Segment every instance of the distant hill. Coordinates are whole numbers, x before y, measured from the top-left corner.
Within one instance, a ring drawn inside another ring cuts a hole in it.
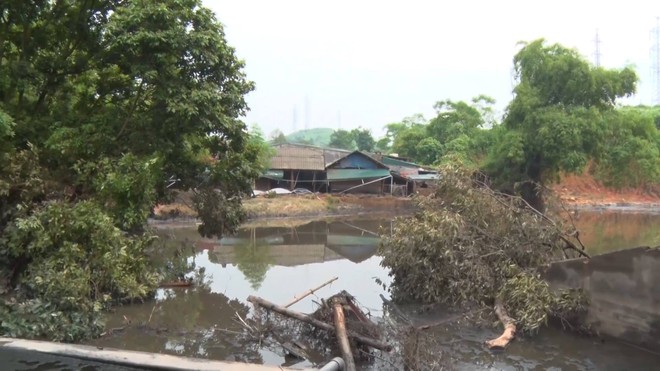
[[[301,143],[324,147],[328,146],[330,142],[330,138],[332,134],[335,130],[330,128],[315,128],[311,129],[306,129],[297,131],[286,136],[288,142],[295,143]]]

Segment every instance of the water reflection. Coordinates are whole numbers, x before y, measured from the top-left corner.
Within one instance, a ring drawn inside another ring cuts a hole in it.
[[[257,295],[276,303],[286,304],[296,295],[337,275],[339,280],[309,298],[294,305],[293,309],[308,313],[316,309],[316,302],[341,290],[348,290],[374,317],[382,317],[384,313],[380,294],[388,295],[375,281],[391,282],[387,272],[380,265],[380,257],[374,256],[379,243],[378,233],[383,227],[387,234],[391,219],[351,220],[302,222],[288,225],[243,228],[237,235],[217,240],[201,238],[195,234],[194,227],[167,230],[163,241],[168,247],[184,244],[186,257],[205,269],[210,278],[206,285],[192,289],[162,290],[155,301],[120,308],[110,316],[108,327],[127,327],[92,343],[102,346],[224,360],[234,360],[275,365],[291,365],[280,347],[255,343],[245,336],[241,325],[236,319],[236,312],[243,318],[251,316],[251,308],[244,300],[250,295]],[[442,349],[460,369],[616,369],[627,364],[639,368],[654,366],[660,359],[656,356],[616,344],[602,344],[592,339],[581,338],[550,329],[531,339],[520,338],[505,353],[495,354],[484,350],[483,341],[497,333],[498,329],[453,323],[433,329],[433,334],[441,343]],[[631,216],[598,218],[600,214],[582,212],[578,221],[585,243],[605,249],[616,243],[616,249],[626,245],[650,243],[648,237],[657,237],[660,218]],[[627,239],[635,235],[646,237],[635,240]],[[308,367],[310,363],[302,363],[295,366]],[[378,363],[373,369],[384,369]],[[610,226],[610,218],[617,222]],[[588,235],[599,235],[590,240]],[[163,257],[171,253],[163,251]]]
[[[376,316],[382,314],[382,304],[379,296],[383,291],[373,278],[388,282],[387,273],[379,266],[380,258],[373,256],[379,245],[378,233],[382,225],[389,226],[389,220],[358,220],[354,221],[319,221],[282,226],[243,228],[236,235],[218,240],[191,237],[191,231],[183,228],[167,230],[161,239],[165,248],[176,248],[199,267],[203,267],[210,279],[203,287],[160,291],[157,300],[140,305],[131,305],[117,309],[110,317],[107,328],[126,328],[109,336],[93,341],[94,345],[205,358],[291,366],[281,347],[262,344],[249,340],[235,314],[247,319],[252,309],[243,303],[249,295],[258,295],[277,303],[287,303],[295,296],[335,276],[341,278],[309,299],[298,303],[292,308],[305,312],[313,311],[321,297],[329,296],[341,290],[349,291]],[[308,367],[312,364],[305,362],[297,366]],[[163,250],[163,255],[173,255]]]
[[[640,246],[660,246],[660,210],[647,210],[647,212],[624,212],[608,210],[600,211],[580,211],[576,219],[576,225],[580,232],[581,239],[590,252],[594,254]]]

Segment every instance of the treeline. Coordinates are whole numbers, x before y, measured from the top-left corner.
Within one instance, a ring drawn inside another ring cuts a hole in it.
[[[498,188],[523,194],[530,201],[541,202],[535,196],[534,184],[547,184],[556,180],[561,173],[579,173],[588,170],[605,185],[617,188],[628,187],[652,188],[660,184],[660,106],[619,106],[617,100],[635,93],[637,76],[631,68],[612,70],[592,66],[574,50],[555,44],[549,45],[543,40],[536,40],[523,46],[513,59],[517,83],[514,98],[508,105],[501,121],[496,120],[492,107],[494,100],[485,96],[476,97],[470,102],[441,101],[435,105],[436,116],[428,121],[419,114],[386,126],[386,136],[377,142],[378,149],[428,165],[436,165],[449,161],[457,161],[488,174]]]

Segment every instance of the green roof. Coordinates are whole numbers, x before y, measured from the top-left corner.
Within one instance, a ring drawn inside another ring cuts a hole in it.
[[[398,166],[416,168],[420,168],[421,166],[417,164],[386,156],[383,156],[382,161],[383,164],[393,166]]]
[[[389,170],[385,169],[327,169],[327,179],[331,181],[344,180],[355,180],[362,179],[381,178],[390,176]]]

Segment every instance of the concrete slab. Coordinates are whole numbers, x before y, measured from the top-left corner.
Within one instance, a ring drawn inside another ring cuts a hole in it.
[[[591,302],[587,318],[588,323],[600,334],[607,335],[642,347],[654,351],[660,351],[660,247],[638,247],[595,256],[590,259],[582,258],[552,263],[545,272],[544,276],[553,288],[582,288],[589,294]]]

